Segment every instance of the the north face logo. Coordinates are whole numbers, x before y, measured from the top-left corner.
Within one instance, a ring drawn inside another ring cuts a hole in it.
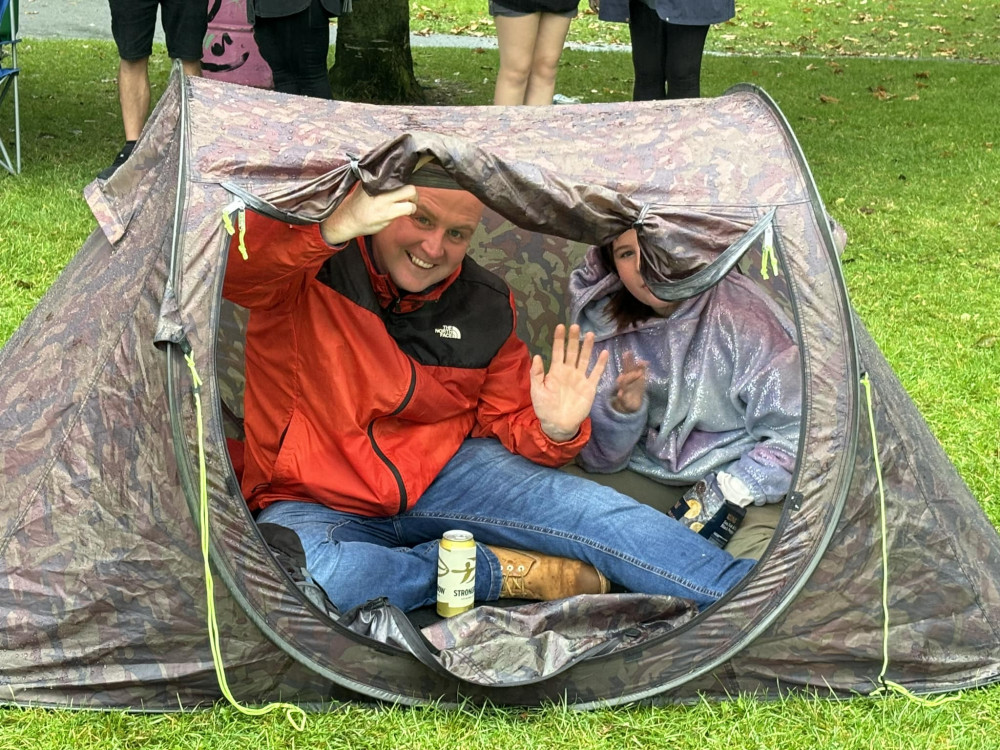
[[[461,339],[461,333],[459,329],[452,325],[446,325],[442,327],[434,330],[441,338],[456,339]]]

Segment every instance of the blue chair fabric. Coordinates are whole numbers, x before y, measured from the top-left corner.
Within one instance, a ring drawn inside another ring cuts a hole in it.
[[[13,174],[19,174],[21,170],[21,147],[18,78],[20,70],[17,63],[17,45],[20,40],[17,34],[17,0],[0,0],[0,112],[2,112],[4,103],[11,94],[14,123],[13,159],[4,142],[3,131],[0,131],[0,165]]]

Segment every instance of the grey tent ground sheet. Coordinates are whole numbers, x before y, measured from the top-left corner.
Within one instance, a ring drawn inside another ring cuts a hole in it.
[[[623,649],[639,646],[668,633],[693,619],[698,611],[692,602],[676,597],[624,593],[601,595],[582,595],[554,601],[538,602],[509,607],[484,605],[424,627],[421,631],[438,663],[451,674],[470,683],[489,686],[513,686],[543,680],[568,668],[582,659],[610,654]],[[386,644],[409,650],[408,639],[400,630],[400,619],[406,616],[391,607],[363,607],[346,614],[340,623],[359,634]]]

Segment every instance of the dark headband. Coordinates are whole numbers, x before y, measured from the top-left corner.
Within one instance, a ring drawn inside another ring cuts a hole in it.
[[[432,157],[425,156],[418,163],[408,181],[413,186],[424,187],[463,190],[438,162],[432,160]]]

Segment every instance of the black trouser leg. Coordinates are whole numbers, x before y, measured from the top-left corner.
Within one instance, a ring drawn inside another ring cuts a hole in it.
[[[665,72],[666,40],[663,30],[664,25],[655,10],[649,7],[641,0],[629,0],[629,25],[634,76],[633,101],[661,100],[665,98],[666,83]]]
[[[666,48],[665,61],[665,75],[667,82],[667,99],[694,98],[700,97],[700,82],[701,66],[705,42],[709,26],[696,26],[661,23],[665,29]]]
[[[702,56],[709,27],[673,24],[662,21],[656,11],[640,0],[630,0],[629,6],[630,18],[629,23],[634,73],[633,101],[666,99],[695,98],[700,97],[700,77]]]
[[[327,99],[331,98],[326,62],[329,46],[329,24],[321,12],[310,7],[298,13],[288,16],[273,18],[257,18],[254,27],[254,36],[262,56],[271,68],[276,91]],[[314,5],[318,5],[319,0],[314,0]]]

